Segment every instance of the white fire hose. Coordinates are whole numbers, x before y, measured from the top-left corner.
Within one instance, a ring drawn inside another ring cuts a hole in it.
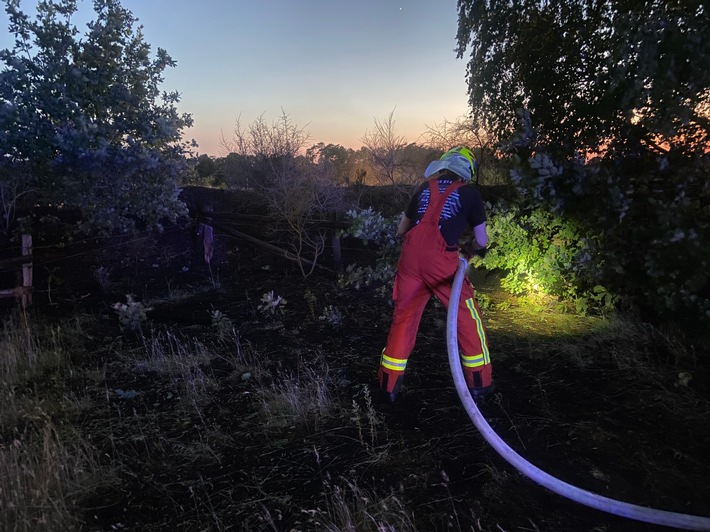
[[[457,392],[469,417],[488,443],[509,463],[524,475],[552,491],[581,504],[616,515],[644,522],[687,530],[710,531],[710,518],[647,508],[611,499],[579,488],[557,479],[528,462],[504,442],[493,430],[479,411],[468,389],[460,362],[457,338],[457,329],[458,307],[462,285],[468,265],[467,259],[461,257],[453,283],[447,315],[447,344],[449,363]]]

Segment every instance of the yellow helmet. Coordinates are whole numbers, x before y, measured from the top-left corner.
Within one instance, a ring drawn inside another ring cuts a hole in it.
[[[476,174],[478,165],[474,155],[470,149],[461,146],[452,148],[443,154],[438,161],[434,161],[429,164],[424,174],[425,179],[438,172],[446,169],[451,171],[460,177],[465,181],[471,181]]]

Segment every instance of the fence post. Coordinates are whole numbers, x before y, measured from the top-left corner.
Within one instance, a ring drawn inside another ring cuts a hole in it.
[[[214,230],[212,226],[213,225],[205,224],[204,223],[202,232],[203,238],[204,262],[209,266],[211,266],[211,261],[213,257],[214,249]]]
[[[342,273],[343,269],[342,253],[341,246],[341,241],[338,235],[338,230],[334,229],[332,235],[332,244],[334,263],[335,271],[338,273]]]
[[[25,307],[32,304],[33,267],[33,261],[22,263],[22,275],[23,279],[22,294],[21,298],[23,307]],[[28,234],[22,234],[22,256],[32,256],[32,236]]]
[[[343,262],[341,240],[339,235],[341,227],[341,215],[337,212],[332,212],[331,215],[332,224],[331,241],[332,249],[333,253],[334,269],[337,274],[341,274],[343,271]]]

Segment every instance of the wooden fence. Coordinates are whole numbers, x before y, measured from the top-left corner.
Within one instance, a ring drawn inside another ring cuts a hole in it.
[[[32,236],[25,233],[22,237],[22,255],[18,257],[0,259],[0,270],[11,269],[21,269],[22,273],[22,285],[13,288],[5,289],[0,289],[0,298],[15,297],[26,307],[32,303],[33,277]]]
[[[208,218],[202,217],[198,219],[197,230],[198,242],[202,244],[205,253],[204,260],[209,266],[212,254],[214,231],[236,238],[245,240],[250,242],[295,262],[300,262],[314,266],[314,262],[285,249],[237,229],[239,221],[245,221],[262,223],[270,223],[269,217],[250,215],[235,215],[223,216],[218,213]],[[328,230],[333,256],[333,271],[340,273],[343,269],[343,259],[340,238],[336,229],[347,228],[348,224],[343,222],[323,220],[313,220],[310,224],[314,227],[319,227]],[[318,263],[319,267],[331,270]],[[208,232],[203,229],[209,228]]]

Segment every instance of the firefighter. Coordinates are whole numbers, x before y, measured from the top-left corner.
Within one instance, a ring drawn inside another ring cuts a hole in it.
[[[428,301],[433,294],[448,308],[452,284],[458,266],[461,237],[469,226],[473,229],[469,248],[483,256],[488,242],[485,210],[479,191],[471,183],[479,168],[472,152],[464,147],[455,147],[443,154],[440,159],[429,164],[423,176],[428,179],[415,190],[398,226],[398,235],[404,238],[393,289],[394,313],[386,345],[381,355],[378,377],[381,392],[386,401],[394,402],[401,384],[408,358],[414,346],[421,316]],[[457,327],[462,366],[469,390],[474,399],[490,394],[493,390],[492,370],[484,326],[472,284],[467,278],[463,284],[459,303]]]

